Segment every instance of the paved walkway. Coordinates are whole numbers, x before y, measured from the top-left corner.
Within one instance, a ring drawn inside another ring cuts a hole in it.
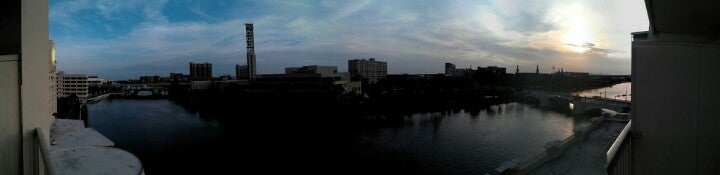
[[[608,121],[604,121],[595,129],[586,135],[583,140],[573,145],[560,155],[554,159],[544,163],[537,168],[529,172],[528,174],[575,174],[592,175],[594,174],[603,175],[607,174],[605,169],[606,161],[606,151],[628,122]]]

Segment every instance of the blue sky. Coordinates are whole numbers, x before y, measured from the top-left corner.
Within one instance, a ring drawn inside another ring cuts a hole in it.
[[[171,72],[188,72],[188,61],[213,63],[215,76],[234,73],[234,64],[245,64],[244,22],[254,22],[258,73],[281,73],[285,67],[307,65],[337,65],[341,71],[347,70],[347,59],[372,57],[388,62],[389,73],[443,73],[443,62],[451,62],[461,67],[498,65],[514,70],[515,65],[520,65],[521,72],[532,72],[537,64],[544,72],[550,72],[552,67],[564,67],[566,71],[577,71],[597,73],[628,74],[630,70],[630,32],[647,30],[648,23],[643,1],[610,0],[606,1],[586,0],[489,0],[479,1],[461,0],[435,1],[423,0],[291,1],[269,0],[262,1],[156,0],[50,0],[50,36],[56,43],[58,69],[66,72],[91,74],[114,80],[133,78],[143,75],[166,75]]]

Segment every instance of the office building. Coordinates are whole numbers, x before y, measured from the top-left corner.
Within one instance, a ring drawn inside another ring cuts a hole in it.
[[[350,76],[354,79],[367,79],[371,83],[375,83],[382,79],[385,79],[387,76],[387,63],[382,61],[376,61],[375,58],[371,58],[367,59],[354,59],[348,61],[348,69]]]
[[[212,64],[207,62],[202,63],[198,63],[190,62],[190,80],[193,81],[208,81],[212,79]]]
[[[236,66],[235,64],[235,74],[237,79],[248,79],[248,69],[247,65],[241,65],[237,64]]]
[[[336,66],[329,66],[309,65],[311,66],[293,67],[289,67],[285,69],[285,74],[265,74],[257,76],[254,85],[259,88],[254,89],[255,92],[268,93],[278,92],[299,93],[324,93],[329,92],[334,89],[342,89],[343,92],[360,94],[362,91],[360,81],[351,81],[349,72],[338,72]]]
[[[86,100],[89,95],[88,87],[89,87],[88,75],[82,74],[67,74],[61,71],[57,74],[57,98],[69,97],[71,94],[75,94],[81,101]]]

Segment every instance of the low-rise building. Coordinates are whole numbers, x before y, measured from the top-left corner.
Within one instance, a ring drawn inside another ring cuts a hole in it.
[[[154,76],[141,76],[139,79],[140,83],[144,84],[148,84],[159,83],[161,82],[161,77],[156,75]]]
[[[446,76],[459,77],[471,76],[471,75],[475,74],[475,70],[474,70],[471,68],[462,68],[458,69],[454,64],[450,63],[445,63],[445,74]]]
[[[502,67],[493,66],[489,66],[484,68],[482,67],[478,67],[476,71],[476,72],[480,74],[493,75],[505,75],[506,73],[506,68]]]
[[[62,71],[59,71],[57,77],[57,97],[60,98],[64,97],[68,97],[72,94],[75,94],[81,101],[86,99],[89,95],[88,86],[89,86],[88,75],[84,74],[67,74]]]
[[[270,92],[310,93],[321,92],[326,92],[334,88],[336,89],[341,88],[346,93],[352,93],[361,94],[361,83],[358,81],[350,81],[350,73],[346,72],[337,73],[337,66],[326,66],[310,65],[312,66],[294,67],[285,68],[285,74],[270,74],[258,75],[253,86],[264,87],[255,89],[255,91]]]

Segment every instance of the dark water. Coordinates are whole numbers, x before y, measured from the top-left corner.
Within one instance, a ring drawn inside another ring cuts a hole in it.
[[[554,140],[561,140],[571,135],[574,128],[586,125],[589,119],[582,117],[574,117],[517,103],[502,104],[478,109],[415,114],[404,116],[370,116],[359,119],[322,122],[310,119],[306,121],[301,119],[312,116],[302,115],[279,117],[265,116],[261,114],[244,114],[240,108],[234,113],[203,109],[190,109],[164,99],[111,99],[89,106],[89,125],[116,142],[117,146],[133,153],[140,158],[148,174],[226,174],[245,174],[258,171],[262,174],[277,173],[321,173],[340,174],[363,173],[379,174],[392,173],[415,174],[481,174],[492,171],[502,163],[516,158],[524,159],[542,152],[544,143]],[[338,113],[337,118],[344,117]]]

